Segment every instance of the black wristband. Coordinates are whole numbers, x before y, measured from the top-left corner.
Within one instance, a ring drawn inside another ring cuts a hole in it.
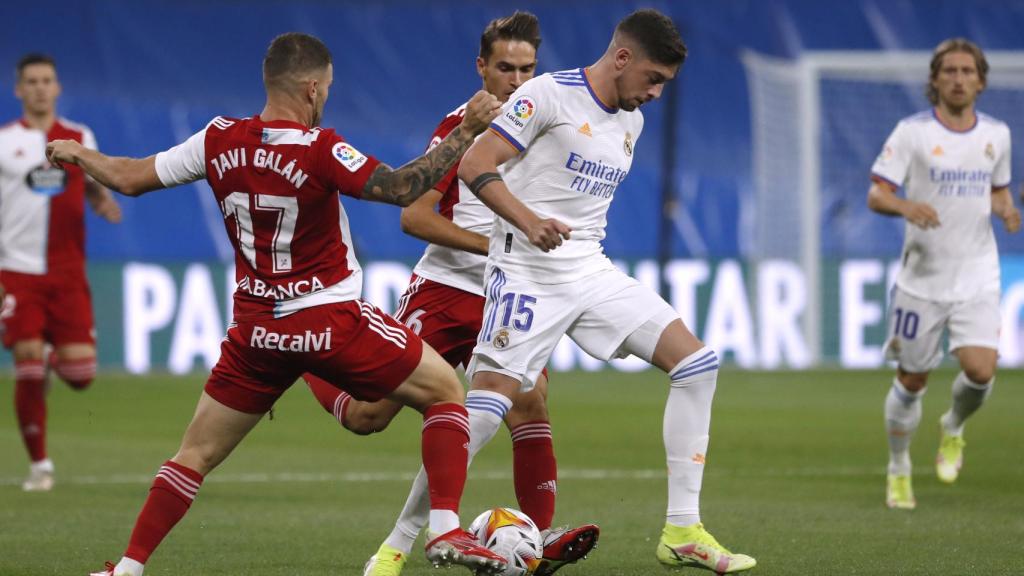
[[[468,184],[469,189],[475,196],[479,197],[479,194],[483,187],[494,181],[501,181],[502,179],[498,173],[494,172],[488,172],[480,175]]]

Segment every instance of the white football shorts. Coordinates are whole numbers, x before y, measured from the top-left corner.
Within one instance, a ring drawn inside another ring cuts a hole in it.
[[[605,270],[569,283],[555,284],[540,284],[517,278],[489,264],[486,273],[486,301],[483,324],[466,373],[470,381],[476,371],[498,372],[520,380],[522,392],[531,390],[562,335],[567,335],[589,354],[603,361],[634,354],[650,362],[661,331],[680,315],[655,292],[617,269]],[[643,337],[632,337],[628,346],[623,343],[643,326]]]
[[[896,286],[893,291],[890,303],[888,330],[888,338],[885,349],[887,359],[897,361],[902,370],[912,373],[929,372],[938,366],[943,358],[942,341],[943,331],[949,329],[949,351],[968,346],[998,349],[1001,318],[999,306],[999,291],[986,292],[968,301],[947,303],[920,299],[906,293]]]

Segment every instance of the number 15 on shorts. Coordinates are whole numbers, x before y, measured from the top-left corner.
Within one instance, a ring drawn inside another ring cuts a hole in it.
[[[525,294],[505,293],[501,295],[498,305],[498,309],[501,315],[501,327],[512,328],[518,331],[528,332],[532,326],[534,318],[534,312],[531,306],[537,303],[537,298]]]

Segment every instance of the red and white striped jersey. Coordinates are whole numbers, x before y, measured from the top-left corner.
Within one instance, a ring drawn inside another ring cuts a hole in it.
[[[258,117],[242,119],[217,118],[182,144],[156,155],[156,170],[161,181],[166,187],[206,178],[222,210],[228,235],[236,251],[236,287],[234,301],[235,321],[248,321],[281,317],[309,307],[358,299],[362,292],[361,270],[354,253],[347,217],[338,197],[338,192],[357,198],[379,161],[361,153],[330,129],[308,128],[290,121],[265,122]]]
[[[93,132],[83,125],[59,117],[48,132],[32,128],[22,119],[0,127],[0,268],[28,274],[67,273],[84,273],[85,247],[84,212],[85,174],[79,166],[69,165],[63,169],[51,165],[45,158],[45,146],[48,141],[59,139],[75,140],[92,149],[97,148]]]
[[[413,272],[420,277],[478,295],[484,295],[484,270],[486,263],[486,256],[430,243]],[[433,187],[443,193],[439,206],[439,213],[464,229],[489,237],[495,216],[457,177],[458,163]],[[444,118],[435,130],[427,151],[437,145],[463,121],[466,105],[464,104]]]

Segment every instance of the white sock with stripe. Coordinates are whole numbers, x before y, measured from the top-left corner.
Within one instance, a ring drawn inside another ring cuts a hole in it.
[[[922,407],[921,398],[924,393],[924,389],[917,392],[912,392],[905,388],[898,378],[894,378],[892,385],[886,397],[884,410],[887,436],[890,450],[890,455],[887,472],[891,475],[911,475],[912,465],[909,452],[911,441],[921,419]]]
[[[954,380],[952,391],[952,406],[942,417],[942,424],[948,434],[955,436],[961,436],[963,432],[963,425],[967,418],[980,408],[991,393],[994,383],[994,377],[985,383],[976,383],[968,379],[962,370]]]
[[[668,469],[668,491],[667,522],[677,526],[688,526],[700,522],[699,499],[708,444],[712,401],[716,387],[719,364],[717,354],[706,346],[680,361],[670,372],[670,389],[665,409],[663,425],[663,437],[666,450]]]

